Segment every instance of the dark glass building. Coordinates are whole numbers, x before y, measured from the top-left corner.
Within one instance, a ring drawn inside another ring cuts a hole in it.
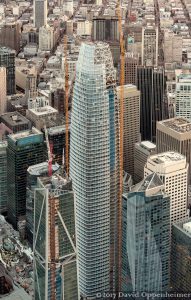
[[[185,220],[172,226],[172,236],[171,259],[171,282],[172,290],[178,292],[190,292],[191,290],[191,217],[189,220]]]
[[[9,135],[8,140],[7,156],[8,164],[7,163],[8,171],[8,221],[16,228],[20,217],[26,216],[26,191],[27,175],[27,171],[28,167],[44,161],[44,144],[43,133],[33,127],[32,130],[23,131],[18,133]]]
[[[123,220],[122,243],[122,290],[125,292],[159,292],[168,290],[169,282],[169,266],[170,244],[170,197],[165,194],[164,190],[164,186],[157,174],[153,173],[132,188],[128,195],[124,195],[123,200]]]
[[[15,94],[15,51],[5,47],[0,47],[0,66],[2,67],[6,67],[7,83],[7,95],[10,95]]]
[[[164,90],[165,85],[164,68],[159,68],[149,67],[137,66],[137,86],[141,93],[140,109],[141,109],[140,113],[141,117],[141,134],[142,140],[150,140],[155,142],[156,138],[156,122],[163,120],[163,112]]]

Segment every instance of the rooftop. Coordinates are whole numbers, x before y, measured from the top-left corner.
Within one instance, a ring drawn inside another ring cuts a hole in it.
[[[185,156],[184,156],[181,154],[177,152],[163,152],[165,153],[155,154],[157,155],[152,155],[150,158],[150,160],[157,164],[162,164],[172,162],[180,161],[185,160]]]
[[[149,141],[142,141],[140,144],[140,145],[149,150],[155,149],[156,147],[157,146],[153,143]]]
[[[54,108],[50,106],[43,106],[45,107],[40,107],[36,109],[31,109],[27,110],[30,112],[30,111],[36,115],[38,116],[42,116],[52,113],[50,114],[55,113],[59,113],[57,112],[59,111]]]
[[[27,172],[31,175],[41,176],[42,174],[47,173],[48,173],[48,162],[44,162],[42,163],[41,163],[31,166],[27,169]],[[53,172],[57,171],[60,167],[57,163],[56,164],[52,164],[52,170]]]
[[[156,173],[152,173],[146,177],[139,183],[135,185],[131,188],[131,192],[145,192],[157,187],[160,187],[162,191],[164,188],[164,187],[163,183],[159,177]]]
[[[24,131],[9,135],[9,139],[10,138],[14,141],[16,142],[18,140],[23,139],[21,138],[31,137],[35,135],[40,135],[38,134],[42,135],[42,132],[37,129],[34,127],[33,126],[31,130],[28,130]]]
[[[171,119],[170,119],[158,122],[158,123],[167,127],[176,132],[180,133],[191,132],[191,123],[188,119],[181,117],[176,117]]]
[[[5,122],[10,125],[13,126],[27,124],[29,123],[29,120],[19,113],[20,112],[15,111],[13,112],[9,112],[2,115],[1,116],[0,118],[3,123]]]

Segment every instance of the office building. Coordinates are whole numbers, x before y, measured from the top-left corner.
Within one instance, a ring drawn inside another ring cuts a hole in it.
[[[184,38],[180,35],[177,35],[170,31],[165,30],[164,33],[164,59],[165,63],[172,63],[176,62],[178,63],[182,63],[183,39]]]
[[[158,27],[148,25],[148,26],[142,28],[142,65],[145,66],[152,66],[157,67],[158,63]]]
[[[124,112],[123,129],[123,167],[124,171],[125,171],[133,176],[134,176],[134,146],[140,139],[140,92],[138,91],[136,86],[132,85],[126,85],[123,87],[124,91],[124,103],[123,108]],[[119,102],[120,100],[120,87],[118,87],[117,90],[117,95]]]
[[[174,117],[176,118],[169,119],[159,122],[157,122],[157,131],[156,142],[157,152],[159,153],[169,151],[175,151],[180,153],[186,157],[187,161],[189,164],[189,169],[191,165],[191,122],[187,119],[180,117]]]
[[[117,17],[109,16],[103,16],[99,17],[95,17],[93,20],[92,33],[92,40],[95,41],[119,41],[118,19]]]
[[[52,107],[48,105],[46,105],[42,107],[32,108],[27,110],[26,113],[26,117],[31,121],[33,126],[40,130],[43,128],[44,128],[44,124],[49,122],[51,125],[51,119],[56,120],[56,119],[58,115],[58,111]],[[47,127],[49,127],[48,125]]]
[[[186,161],[186,157],[181,154],[174,152],[166,152],[150,156],[147,161],[144,171],[146,176],[154,172],[158,174],[158,175],[164,184],[165,188],[165,192],[170,196],[170,214],[171,226],[175,222],[179,221],[188,216],[187,206],[188,178],[188,164]]]
[[[142,140],[149,140],[155,142],[156,138],[156,122],[163,120],[163,109],[164,99],[165,83],[164,70],[162,67],[158,68],[138,66],[137,69],[137,87],[141,94],[140,102],[141,130],[141,134]]]
[[[155,172],[145,177],[145,179],[136,185],[132,187],[128,195],[127,194],[123,196],[123,235],[122,276],[122,292],[157,292],[167,291],[169,286],[169,277],[170,231],[170,198],[165,192],[164,185],[159,177]]]
[[[65,143],[65,136],[66,130],[65,125],[60,125],[62,126],[57,126],[51,127],[47,129],[48,135],[49,140],[53,147],[52,151],[54,155],[53,160],[54,162],[59,164],[60,165],[64,164],[63,163],[63,158],[65,151],[66,153],[65,148],[66,144]],[[70,127],[69,129],[69,139],[70,137]]]
[[[6,79],[6,68],[4,67],[0,67],[0,115],[1,115],[7,111],[7,100],[6,95],[7,97]]]
[[[46,26],[47,24],[47,0],[34,0],[34,26],[38,29],[43,26]]]
[[[134,53],[126,53],[125,60],[125,84],[131,84],[136,85],[137,81],[136,75],[137,77],[137,73],[136,69],[139,64],[140,66],[140,57],[137,55],[132,54]]]
[[[6,74],[7,82],[6,87],[7,85],[7,95],[10,95],[15,94],[15,51],[5,47],[0,47],[0,67],[5,67],[6,69]]]
[[[175,115],[177,116],[186,118],[190,120],[191,122],[191,108],[190,104],[191,94],[191,75],[187,74],[179,74],[181,75],[177,76],[176,89],[176,93],[175,91],[176,96],[175,101],[176,106],[176,110]]]
[[[118,104],[115,94],[115,70],[113,66],[111,53],[108,44],[101,42],[95,43],[85,43],[81,45],[78,61],[76,68],[76,77],[74,86],[72,107],[71,124],[70,155],[70,175],[72,179],[76,202],[76,224],[77,246],[79,265],[79,286],[82,297],[95,298],[97,293],[101,291],[108,291],[116,288],[111,286],[116,283],[117,278],[116,267],[117,255],[116,250],[118,241],[117,228],[116,224],[118,180],[119,138]]]
[[[146,163],[149,156],[152,155],[156,153],[156,145],[149,141],[141,141],[143,142],[139,142],[134,145],[135,149],[134,150],[134,182],[137,183],[144,179],[144,168]]]
[[[27,130],[30,128],[30,121],[18,112],[16,111],[12,112],[10,112],[6,113],[1,116],[0,117],[0,122],[4,124],[10,131],[7,132],[8,135],[10,132],[15,133],[22,131]]]
[[[37,189],[35,190],[34,207],[34,262],[34,288],[35,300],[48,299],[79,300],[78,285],[76,254],[75,223],[74,194],[72,190],[71,181],[56,174],[51,177],[39,177],[37,184]]]
[[[39,50],[42,51],[51,51],[53,49],[54,45],[54,28],[47,25],[44,26],[39,28]]]
[[[7,201],[8,197],[7,192],[7,143],[5,142],[0,142],[0,213],[5,213],[7,210]]]
[[[191,292],[191,266],[190,262],[191,258],[191,219],[187,219],[177,223],[173,224],[172,229],[172,236],[171,259],[171,282],[172,290],[176,292],[187,293]]]
[[[26,216],[26,191],[27,175],[27,171],[28,167],[44,161],[44,141],[42,132],[33,127],[32,130],[28,130],[24,131],[14,134],[8,135],[8,145],[7,150],[8,168],[7,166],[9,182],[8,183],[8,221],[17,229],[17,224],[20,219]]]
[[[33,245],[33,240],[34,214],[34,194],[35,190],[37,187],[37,182],[38,178],[43,176],[46,177],[48,176],[48,162],[44,162],[42,163],[30,166],[27,170],[27,179],[26,200],[26,237],[32,249]],[[57,164],[52,164],[52,172],[53,174],[57,171],[59,170],[59,165]]]
[[[34,99],[37,95],[37,89],[36,85],[37,77],[35,74],[28,74],[26,79],[26,83],[25,94],[27,100],[30,99]]]
[[[16,51],[16,53],[18,53],[20,49],[21,33],[21,24],[20,26],[19,22],[10,22],[12,23],[7,23],[3,24],[0,28],[0,45],[3,46],[4,46]]]

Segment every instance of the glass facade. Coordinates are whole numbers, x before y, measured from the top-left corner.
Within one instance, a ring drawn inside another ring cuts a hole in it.
[[[123,273],[123,288],[125,292],[129,291],[138,292],[159,292],[168,290],[169,282],[169,258],[170,222],[170,197],[164,194],[164,187],[158,176],[155,174],[151,174],[145,178],[142,182],[133,187],[128,197],[124,197],[123,206]],[[125,224],[125,219],[127,220]]]
[[[172,237],[171,258],[171,284],[173,291],[182,292],[190,292],[191,290],[191,219],[188,220],[180,222],[182,223],[173,224],[172,229]],[[190,229],[189,233],[185,228],[182,227],[187,223],[190,222]]]
[[[115,259],[115,251],[117,235],[116,234],[117,176],[117,129],[117,121],[115,87],[115,73],[112,60],[111,53],[107,44],[99,42],[94,44],[92,43],[82,44],[76,69],[76,78],[74,87],[73,98],[71,124],[70,163],[71,168],[70,173],[73,183],[76,201],[76,226],[79,272],[79,283],[81,295],[85,297],[95,297],[97,292],[109,291],[110,287],[110,283],[113,284],[115,269],[114,263]]]
[[[7,143],[5,142],[0,142],[0,213],[3,213],[7,211]]]

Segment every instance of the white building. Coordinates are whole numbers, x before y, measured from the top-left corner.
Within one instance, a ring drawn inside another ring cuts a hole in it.
[[[165,187],[165,192],[171,197],[170,204],[170,214],[171,224],[174,222],[179,221],[188,216],[187,207],[187,196],[188,174],[188,164],[186,161],[186,157],[176,152],[166,152],[154,155],[149,157],[145,166],[144,172],[145,177],[152,173],[157,173],[163,182]]]
[[[6,96],[7,92],[6,75],[6,68],[4,67],[0,67],[0,115],[6,112],[7,106],[6,100],[7,102]]]
[[[191,120],[191,75],[189,74],[179,74],[181,75],[177,76],[176,93],[176,116],[179,116],[184,117],[190,120]]]
[[[91,35],[92,26],[92,22],[91,22],[87,20],[88,21],[78,21],[77,24],[77,35]]]
[[[39,50],[42,51],[49,51],[53,48],[54,44],[54,28],[47,25],[46,26],[40,27],[39,32]]]
[[[157,66],[158,64],[158,28],[153,26],[142,27],[142,65],[147,66]]]

